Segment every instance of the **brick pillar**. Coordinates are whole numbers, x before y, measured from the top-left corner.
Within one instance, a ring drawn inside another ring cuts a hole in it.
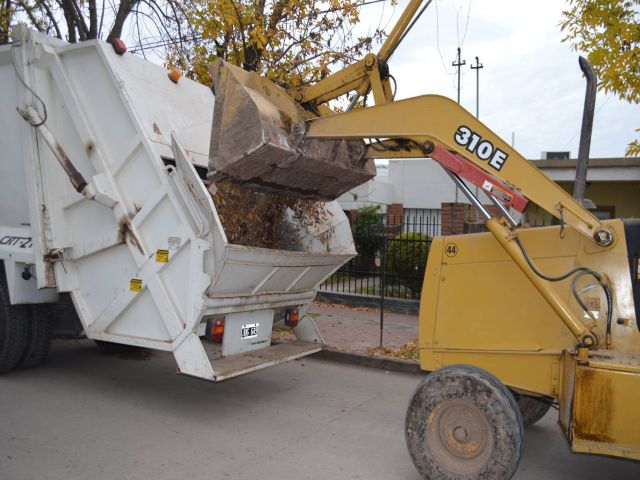
[[[403,224],[404,207],[402,203],[395,203],[388,206],[386,210],[387,225],[391,226],[396,225],[402,226]]]
[[[474,223],[484,223],[485,219],[483,215],[473,206],[469,204],[467,214],[467,221]],[[485,204],[484,207],[489,213],[492,216],[500,216],[501,214],[500,210],[495,205],[491,204]]]
[[[468,205],[463,203],[441,203],[441,233],[443,236],[452,235],[456,235],[464,233],[464,227]]]

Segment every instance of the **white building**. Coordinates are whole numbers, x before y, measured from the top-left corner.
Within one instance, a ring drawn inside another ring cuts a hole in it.
[[[344,194],[338,199],[344,210],[355,210],[366,205],[379,205],[381,214],[393,208],[393,216],[404,210],[405,217],[419,215],[431,218],[437,217],[439,223],[441,203],[469,203],[438,164],[428,159],[405,159],[403,160],[390,160],[379,169],[379,174],[372,180]],[[623,218],[640,217],[640,158],[590,159],[587,178],[586,197],[594,201],[597,207],[596,214],[601,218],[619,217]],[[576,160],[536,160],[535,165],[567,191],[572,192],[575,175]],[[545,216],[533,206],[530,216],[541,219]],[[481,191],[479,197],[487,205],[490,201]]]

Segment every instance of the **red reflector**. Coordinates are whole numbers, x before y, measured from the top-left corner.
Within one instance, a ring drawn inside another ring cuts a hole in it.
[[[225,321],[224,317],[215,318],[207,320],[205,335],[206,339],[215,343],[221,343],[224,335],[224,329]]]
[[[298,308],[295,308],[291,310],[287,310],[285,314],[285,325],[292,328],[296,328],[298,324],[299,320],[299,313]]]
[[[172,82],[177,84],[182,75],[182,74],[179,69],[176,68],[172,68],[169,73],[168,76]]]
[[[114,50],[118,55],[123,55],[127,50],[127,48],[125,44],[121,39],[117,37],[113,39],[111,43]]]

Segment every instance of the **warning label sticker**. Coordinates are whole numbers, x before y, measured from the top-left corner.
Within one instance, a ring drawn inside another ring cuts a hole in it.
[[[181,237],[175,236],[170,236],[167,241],[168,247],[169,250],[175,252],[181,245],[182,241]]]
[[[600,297],[585,297],[583,300],[585,305],[588,309],[593,317],[594,319],[599,319],[600,303]],[[590,315],[585,311],[584,318],[590,318]]]
[[[167,263],[169,260],[169,250],[163,249],[158,249],[155,256],[156,262],[161,263]]]
[[[490,182],[485,180],[482,186],[483,189],[506,204],[510,204],[514,198],[506,192]]]
[[[142,280],[140,279],[134,278],[130,280],[129,288],[131,292],[140,292],[142,289]]]

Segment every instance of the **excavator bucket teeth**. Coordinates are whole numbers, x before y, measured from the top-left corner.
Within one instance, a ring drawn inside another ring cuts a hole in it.
[[[312,139],[304,137],[305,123],[308,117],[304,109],[299,105],[281,88],[254,73],[246,71],[217,59],[210,67],[211,75],[214,81],[215,103],[211,139],[208,178],[214,182],[230,181],[258,191],[273,192],[296,198],[329,201],[374,177],[376,173],[374,161],[364,158],[364,147],[361,141],[354,140]]]

